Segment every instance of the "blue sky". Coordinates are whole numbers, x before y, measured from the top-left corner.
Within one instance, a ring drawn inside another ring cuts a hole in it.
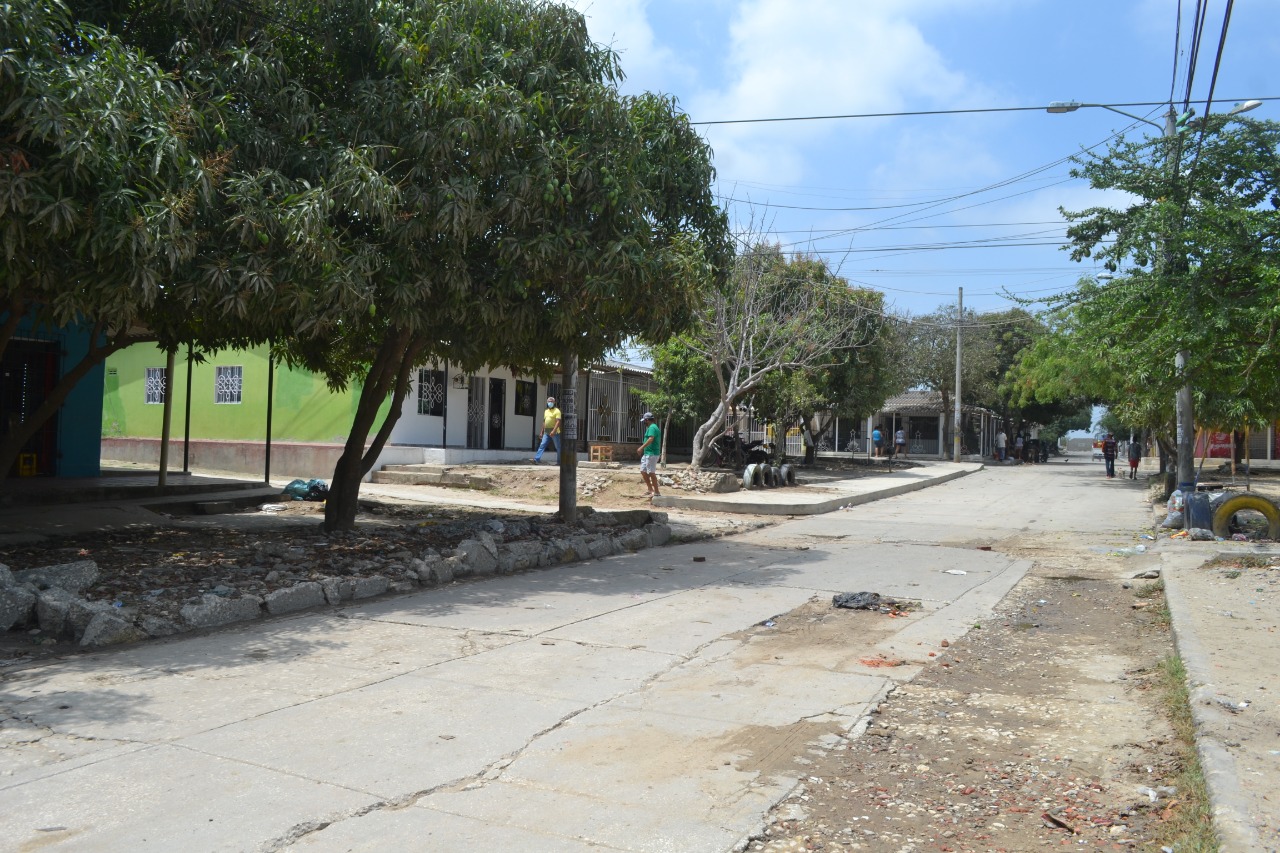
[[[1179,0],[599,0],[571,0],[587,17],[592,36],[620,52],[628,91],[652,90],[674,94],[693,121],[953,109],[1042,106],[1056,100],[1114,104],[1182,100],[1185,92],[1195,0],[1182,0],[1182,30],[1174,59]],[[1057,162],[1124,129],[1131,137],[1159,131],[1099,108],[1060,115],[1039,111],[710,126],[701,128],[716,152],[719,187],[737,227],[774,232],[778,242],[821,252],[847,279],[885,291],[895,309],[916,315],[955,301],[956,288],[964,286],[966,307],[991,311],[1010,305],[1002,290],[1039,296],[1069,288],[1093,266],[1072,263],[1058,247],[1065,231],[1058,210],[1121,202],[1068,178],[1068,164]],[[1229,110],[1235,99],[1280,96],[1280,3],[1270,0],[1235,2],[1214,91],[1215,111]],[[1209,1],[1192,91],[1203,114],[1221,31],[1225,0]],[[993,238],[1050,245],[928,249],[925,245]],[[1252,117],[1280,119],[1279,100],[1252,111]],[[1128,107],[1127,111],[1161,122],[1161,107]],[[1017,178],[999,189],[974,191]],[[803,210],[858,207],[878,210]],[[940,198],[965,197],[933,206]]]

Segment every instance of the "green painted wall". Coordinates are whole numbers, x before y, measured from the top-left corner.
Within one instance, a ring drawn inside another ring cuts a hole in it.
[[[251,350],[226,351],[207,356],[205,363],[194,363],[192,370],[191,438],[222,440],[260,441],[265,437],[268,376],[267,349],[263,347]],[[321,376],[276,365],[274,384],[273,440],[305,442],[342,443],[346,438],[356,409],[358,388],[336,393],[330,391]],[[112,355],[107,359],[101,434],[105,437],[159,438],[162,431],[163,405],[146,403],[145,382],[146,367],[164,368],[166,355],[153,345],[141,344]],[[242,391],[240,404],[215,404],[215,370],[216,366],[242,366]],[[171,431],[173,438],[182,437],[187,395],[187,362],[185,352],[180,352],[175,363],[175,392]],[[390,402],[384,403],[379,417],[385,414]]]

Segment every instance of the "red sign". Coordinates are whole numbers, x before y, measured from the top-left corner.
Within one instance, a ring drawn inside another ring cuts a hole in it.
[[[1208,450],[1207,457],[1217,459],[1231,459],[1233,455],[1234,440],[1232,432],[1211,432],[1201,436],[1196,447],[1195,454],[1198,458],[1206,456],[1205,449],[1206,439],[1208,443]]]

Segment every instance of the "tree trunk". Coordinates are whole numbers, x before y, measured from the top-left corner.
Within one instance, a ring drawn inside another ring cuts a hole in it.
[[[27,421],[15,425],[13,431],[0,438],[0,485],[4,481],[27,442],[48,420],[56,415],[70,393],[83,378],[94,368],[105,361],[108,356],[130,344],[140,342],[143,338],[134,338],[123,334],[100,345],[98,341],[102,334],[98,326],[91,331],[89,348],[84,357],[68,371],[60,377],[48,396]]]
[[[721,400],[711,417],[696,430],[693,442],[693,453],[691,463],[691,468],[695,473],[699,471],[707,449],[707,436],[723,423],[727,407],[725,401]]]
[[[409,348],[410,333],[398,330],[389,333],[380,346],[361,390],[351,428],[342,453],[336,464],[326,502],[324,528],[326,532],[354,529],[361,481],[378,454],[366,456],[365,443],[372,429],[382,402],[398,388],[398,378],[407,377],[409,365],[418,348]],[[393,405],[378,435],[384,443],[399,415],[399,407],[393,399]],[[382,445],[376,446],[379,453]]]
[[[563,357],[561,394],[562,414],[561,447],[559,474],[559,512],[562,523],[571,524],[577,523],[577,506],[576,483],[578,432],[576,386],[578,367],[578,357],[570,354]]]
[[[660,466],[665,469],[667,465],[667,449],[668,445],[669,429],[672,418],[672,410],[668,409],[664,421],[660,454]]]

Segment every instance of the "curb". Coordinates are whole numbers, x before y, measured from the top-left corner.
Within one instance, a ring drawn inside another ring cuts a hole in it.
[[[1189,705],[1196,732],[1196,746],[1208,789],[1215,831],[1224,850],[1260,850],[1264,848],[1249,816],[1247,803],[1239,784],[1239,773],[1234,757],[1217,737],[1209,733],[1216,716],[1208,702],[1212,697],[1212,682],[1208,656],[1199,638],[1189,627],[1189,604],[1171,568],[1182,569],[1195,568],[1213,558],[1214,554],[1190,556],[1175,560],[1172,555],[1161,554],[1161,572],[1176,650],[1183,662],[1189,687]]]
[[[771,504],[727,501],[704,498],[693,498],[665,495],[653,500],[653,507],[691,509],[707,511],[759,515],[776,515],[797,516],[822,514],[846,507],[856,506],[885,498],[897,496],[948,482],[985,469],[985,465],[980,465],[974,470],[958,470],[933,478],[891,486],[861,494],[830,498],[803,504]]]

